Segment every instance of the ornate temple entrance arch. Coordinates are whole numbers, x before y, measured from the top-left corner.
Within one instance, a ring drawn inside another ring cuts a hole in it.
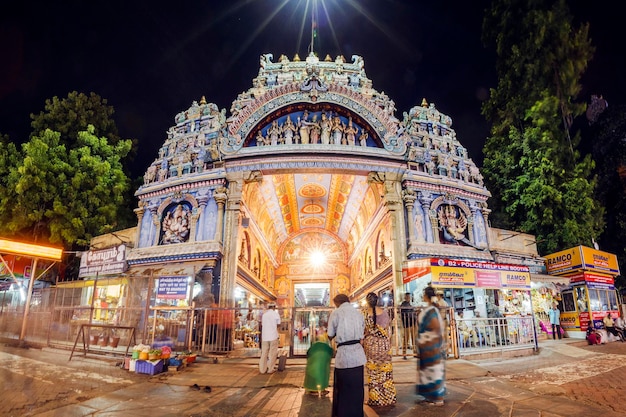
[[[341,290],[358,299],[370,291],[391,291],[397,303],[404,288],[403,267],[411,259],[434,256],[459,256],[480,261],[493,259],[488,250],[486,191],[480,173],[451,128],[452,120],[424,100],[397,119],[394,101],[373,87],[372,81],[366,76],[363,59],[355,55],[349,63],[342,56],[320,60],[313,52],[304,60],[282,56],[275,63],[271,54],[262,55],[259,70],[250,87],[233,101],[229,113],[203,98],[175,117],[176,125],[171,128],[157,158],[146,172],[144,187],[140,188],[138,246],[129,256],[133,266],[169,261],[206,260],[211,269],[211,282],[202,284],[224,307],[233,306],[238,282],[261,300],[276,300],[293,305],[295,284],[307,280],[306,258],[285,260],[290,245],[303,247],[301,240],[331,239],[324,246],[339,245],[343,260],[334,263],[315,278],[328,283],[330,297]],[[179,244],[175,238],[159,242],[164,227],[161,209],[186,200],[191,221],[189,241]]]

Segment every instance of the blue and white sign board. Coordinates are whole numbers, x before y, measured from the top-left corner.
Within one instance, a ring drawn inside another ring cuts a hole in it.
[[[189,279],[187,276],[163,276],[159,278],[157,293],[157,298],[164,299],[187,299],[187,294]]]

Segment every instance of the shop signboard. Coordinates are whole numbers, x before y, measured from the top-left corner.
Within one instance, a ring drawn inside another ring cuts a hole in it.
[[[127,270],[126,253],[126,246],[122,243],[121,245],[115,246],[109,248],[97,250],[87,251],[82,253],[79,273],[79,277],[87,277],[99,275],[114,274],[122,273]]]
[[[422,277],[430,273],[430,258],[426,258],[422,259],[419,259],[407,261],[404,268],[402,270],[403,279],[403,283],[406,284],[412,281]]]
[[[157,298],[162,299],[186,299],[189,282],[189,276],[162,276],[158,278]]]
[[[562,312],[560,318],[560,322],[563,329],[567,331],[586,331],[589,324],[590,317],[588,312],[578,314],[575,312]]]
[[[29,257],[25,256],[14,255],[8,254],[3,255],[4,262],[0,262],[0,275],[11,278],[30,278],[30,274],[32,267],[33,259]]]
[[[499,271],[491,271],[479,270],[475,271],[476,281],[477,287],[488,288],[499,288],[501,283],[501,277]]]
[[[436,258],[432,258],[431,263],[432,285],[447,288],[479,287],[484,288],[501,288],[521,290],[530,290],[530,272],[528,266],[520,265],[503,264],[488,262],[481,262]]]
[[[497,289],[501,288],[521,290],[530,290],[530,271],[528,266],[521,265],[501,264],[490,262],[480,262],[461,260],[454,260],[442,258],[428,258],[408,261],[403,269],[403,283],[408,283],[431,273],[432,286],[448,288],[459,288],[476,287]]]
[[[476,278],[474,274],[474,270],[470,268],[439,266],[431,266],[432,276],[432,285],[437,287],[452,288],[457,288],[472,287],[476,286]]]
[[[614,279],[612,276],[595,273],[585,272],[580,272],[575,274],[569,275],[571,285],[580,284],[586,284],[589,288],[604,289],[614,290]]]
[[[619,267],[616,255],[583,246],[581,248],[584,270],[593,271],[614,275],[620,275]]]
[[[566,250],[551,254],[546,256],[546,267],[548,274],[557,275],[561,275],[583,270],[587,271],[603,273],[611,275],[619,275],[620,273],[617,258],[614,254],[612,254],[583,246],[578,246]]]

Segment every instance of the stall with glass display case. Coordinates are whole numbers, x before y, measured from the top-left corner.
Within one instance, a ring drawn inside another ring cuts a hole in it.
[[[612,254],[582,246],[573,248],[546,256],[546,264],[548,273],[569,279],[569,284],[560,288],[560,299],[558,305],[561,312],[561,325],[569,337],[584,339],[588,328],[603,328],[602,320],[608,313],[614,318],[620,314],[618,297],[614,284],[614,277],[620,274],[616,256]]]
[[[588,328],[603,328],[602,320],[608,313],[615,318],[619,315],[619,307],[614,284],[614,278],[610,276],[585,272],[581,272],[570,276],[570,285],[562,288],[559,308],[562,312],[561,317],[561,325],[570,337],[584,338]]]

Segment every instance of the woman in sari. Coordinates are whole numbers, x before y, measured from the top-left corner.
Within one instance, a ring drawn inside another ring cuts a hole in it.
[[[368,400],[367,404],[370,406],[389,406],[395,404],[397,399],[396,394],[396,390],[393,378],[391,358],[391,343],[389,333],[390,317],[381,307],[377,306],[378,302],[378,296],[373,293],[369,293],[366,298],[369,308],[365,318],[365,327],[364,348],[367,360],[366,367],[368,375]]]
[[[440,406],[444,405],[443,397],[445,393],[445,366],[443,352],[444,337],[443,326],[443,320],[438,309],[435,289],[429,286],[424,289],[423,301],[428,305],[422,309],[418,316],[418,332],[419,362],[417,394],[424,398],[417,402],[427,405]]]

